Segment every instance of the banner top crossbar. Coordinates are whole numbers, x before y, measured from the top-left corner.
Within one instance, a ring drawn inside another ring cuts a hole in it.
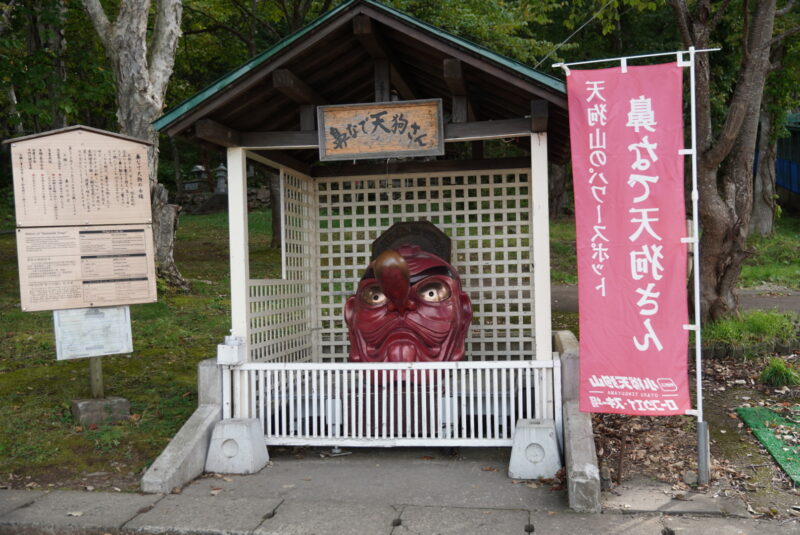
[[[620,62],[624,69],[627,65],[627,61],[633,59],[638,59],[654,57],[659,57],[675,55],[681,62],[683,54],[687,54],[710,52],[718,51],[722,49],[720,48],[695,49],[691,47],[687,50],[637,55],[611,58],[573,62],[566,62],[556,63],[551,66],[564,69],[567,75],[569,75],[569,67],[579,65],[613,62]]]

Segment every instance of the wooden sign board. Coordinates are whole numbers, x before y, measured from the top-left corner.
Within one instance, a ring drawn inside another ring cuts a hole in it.
[[[421,100],[327,106],[318,106],[319,157],[321,161],[440,155],[444,154],[444,141],[441,99]]]
[[[68,225],[151,223],[149,172],[147,150],[148,144],[142,141],[82,126],[78,126],[36,135],[10,140],[17,227],[44,227]]]
[[[132,353],[133,349],[131,329],[130,310],[128,306],[91,308],[60,310],[53,311],[57,356],[57,360],[64,360],[93,357],[116,354]]]
[[[20,280],[21,306],[24,311],[67,309],[153,302],[157,300],[152,231],[151,225],[114,225],[106,226],[44,227],[17,229],[17,244]]]

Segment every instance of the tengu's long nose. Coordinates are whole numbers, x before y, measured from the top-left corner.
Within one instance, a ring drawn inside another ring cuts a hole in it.
[[[401,315],[408,308],[409,280],[409,269],[405,260],[397,251],[389,249],[380,254],[375,261],[373,267],[377,279],[382,291],[389,301],[390,304],[389,309],[395,308]]]

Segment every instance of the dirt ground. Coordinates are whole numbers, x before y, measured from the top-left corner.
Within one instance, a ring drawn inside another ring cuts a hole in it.
[[[755,517],[782,518],[800,516],[800,488],[791,481],[733,411],[742,406],[779,407],[800,404],[800,387],[776,389],[761,384],[756,380],[765,362],[761,359],[748,360],[728,357],[704,362],[704,393],[705,417],[710,429],[712,465],[710,485],[696,488],[697,462],[695,418],[685,416],[657,417],[642,417],[602,414],[594,415],[596,445],[602,475],[609,479],[606,483],[612,492],[614,485],[637,476],[644,476],[672,484],[676,492],[692,489],[723,496],[738,496],[748,504],[748,509]],[[800,355],[796,354],[789,359],[800,360]]]

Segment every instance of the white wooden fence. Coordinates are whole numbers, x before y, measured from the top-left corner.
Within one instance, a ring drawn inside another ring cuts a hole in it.
[[[348,364],[344,363],[253,363],[226,370],[223,377],[225,417],[257,418],[262,422],[267,445],[365,446],[511,446],[517,420],[529,418],[553,418],[560,432],[560,360],[547,361]]]
[[[549,258],[546,201],[546,172],[532,183],[530,169],[445,172],[434,175],[421,174],[316,178],[282,168],[283,242],[281,280],[249,279],[244,303],[236,297],[232,306],[246,321],[246,364],[223,370],[223,417],[260,418],[268,445],[402,446],[406,445],[511,446],[517,421],[524,418],[553,418],[561,432],[560,361],[550,353]],[[395,222],[428,219],[452,238],[453,263],[473,304],[473,321],[467,334],[465,361],[444,363],[347,364],[348,341],[343,316],[344,301],[353,293],[370,256],[370,243]],[[532,143],[533,165],[546,157],[546,144]],[[543,268],[534,275],[533,263]]]

